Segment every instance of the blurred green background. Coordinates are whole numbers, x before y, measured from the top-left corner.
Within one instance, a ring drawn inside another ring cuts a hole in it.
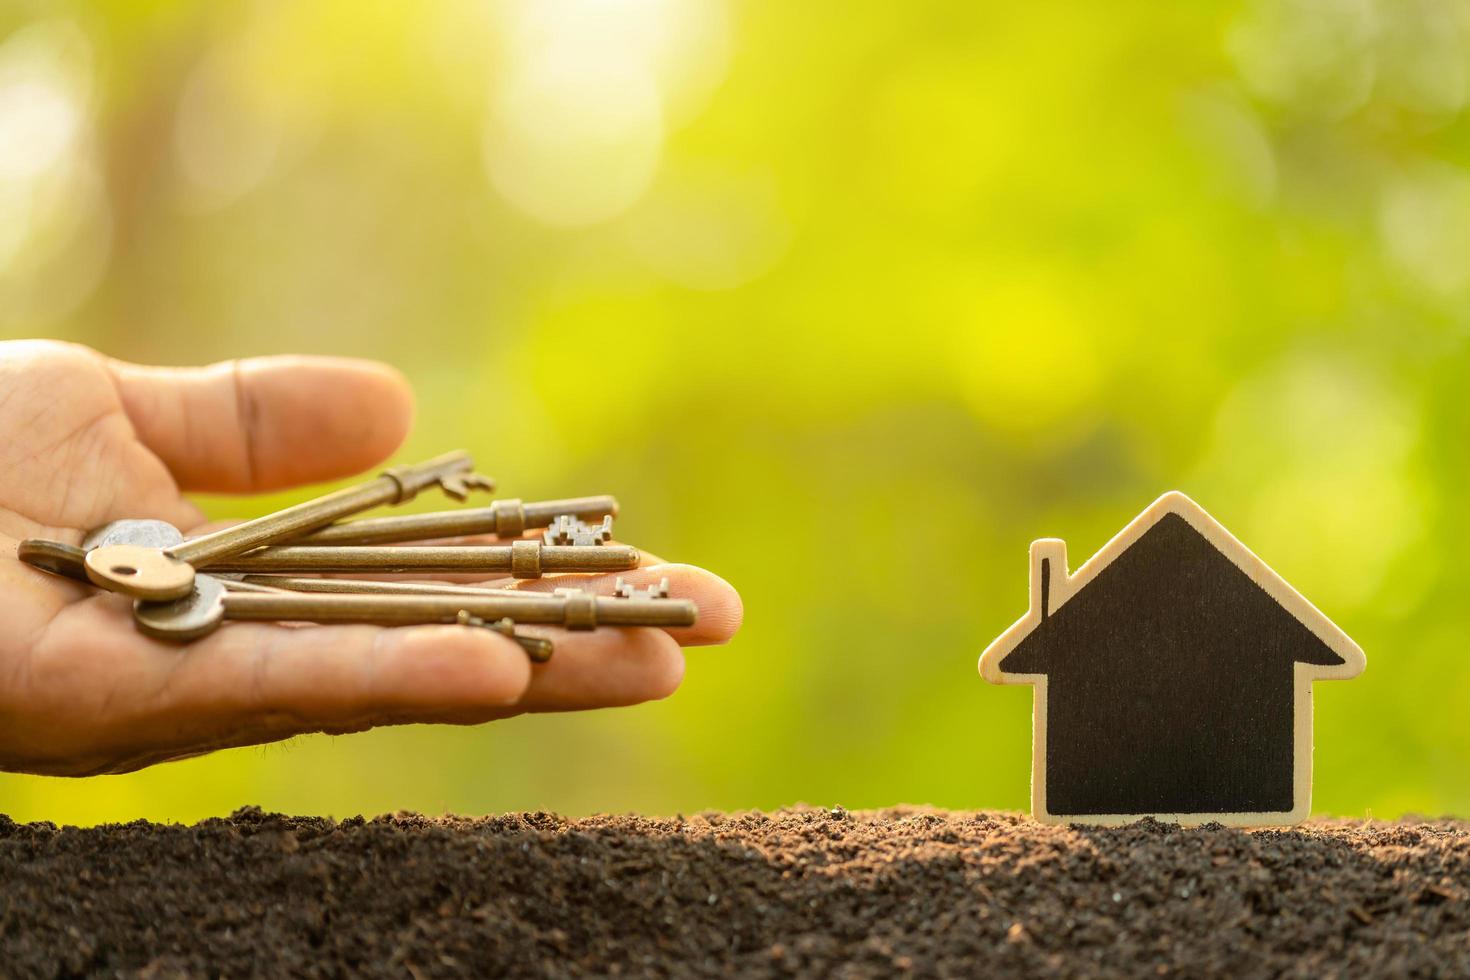
[[[1061,535],[1078,564],[1164,489],[1187,490],[1363,645],[1370,667],[1358,681],[1317,685],[1316,810],[1335,814],[1470,811],[1470,603],[1456,567],[1470,537],[1470,394],[1470,7],[1452,0],[1261,0],[1255,3],[875,3],[661,0],[16,3],[0,11],[0,336],[62,336],[135,361],[180,364],[283,351],[356,354],[393,361],[416,383],[421,413],[405,459],[466,446],[511,496],[615,492],[624,504],[621,535],[662,555],[709,565],[744,592],[748,625],[729,648],[691,651],[686,686],[669,701],[610,713],[524,718],[474,729],[412,728],[238,750],[130,775],[75,781],[0,775],[0,812],[60,822],[200,818],[244,805],[339,816],[395,810],[681,811],[789,804],[1027,806],[1030,690],[984,685],[974,665],[984,645],[1025,610],[1029,540]],[[217,517],[255,515],[267,501],[206,500]]]

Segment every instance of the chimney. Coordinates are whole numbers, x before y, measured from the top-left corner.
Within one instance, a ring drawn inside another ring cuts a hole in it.
[[[1040,620],[1045,620],[1069,595],[1067,588],[1069,576],[1067,565],[1066,542],[1060,539],[1048,538],[1034,541],[1030,548],[1030,566],[1031,572],[1030,589],[1031,605]]]

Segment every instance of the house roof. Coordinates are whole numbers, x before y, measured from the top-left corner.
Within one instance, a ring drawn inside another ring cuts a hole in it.
[[[1035,542],[1031,548],[1034,567],[1042,556],[1051,561],[1048,615],[1054,615],[1092,583],[1098,575],[1168,515],[1177,515],[1315,637],[1339,659],[1341,663],[1314,663],[1307,667],[1315,679],[1346,678],[1358,675],[1366,665],[1362,650],[1349,637],[1189,497],[1176,491],[1161,496],[1074,573],[1067,574],[1064,543],[1051,540]],[[1033,566],[1031,604],[1026,614],[989,646],[980,658],[980,674],[994,683],[1033,683],[1039,675],[1033,673],[1009,673],[1001,670],[1001,662],[1048,617],[1042,611],[1038,572]]]

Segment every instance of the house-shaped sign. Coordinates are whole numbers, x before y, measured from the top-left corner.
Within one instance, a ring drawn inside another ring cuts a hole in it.
[[[1075,572],[1068,572],[1065,542],[1046,538],[1030,545],[1030,610],[982,653],[979,672],[991,683],[1034,685],[1032,807],[1035,818],[1051,822],[1120,823],[1147,816],[1189,824],[1214,821],[1235,825],[1287,824],[1304,819],[1310,808],[1312,737],[1312,680],[1353,678],[1365,668],[1364,653],[1353,641],[1188,497],[1175,491],[1161,497]]]

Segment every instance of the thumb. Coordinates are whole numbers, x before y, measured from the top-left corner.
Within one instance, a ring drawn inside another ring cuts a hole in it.
[[[184,490],[222,492],[260,491],[335,478],[361,471],[388,457],[404,439],[412,419],[412,393],[403,377],[388,365],[356,359],[292,356],[241,359],[197,368],[160,368],[109,361],[121,401],[142,443],[164,462]]]

